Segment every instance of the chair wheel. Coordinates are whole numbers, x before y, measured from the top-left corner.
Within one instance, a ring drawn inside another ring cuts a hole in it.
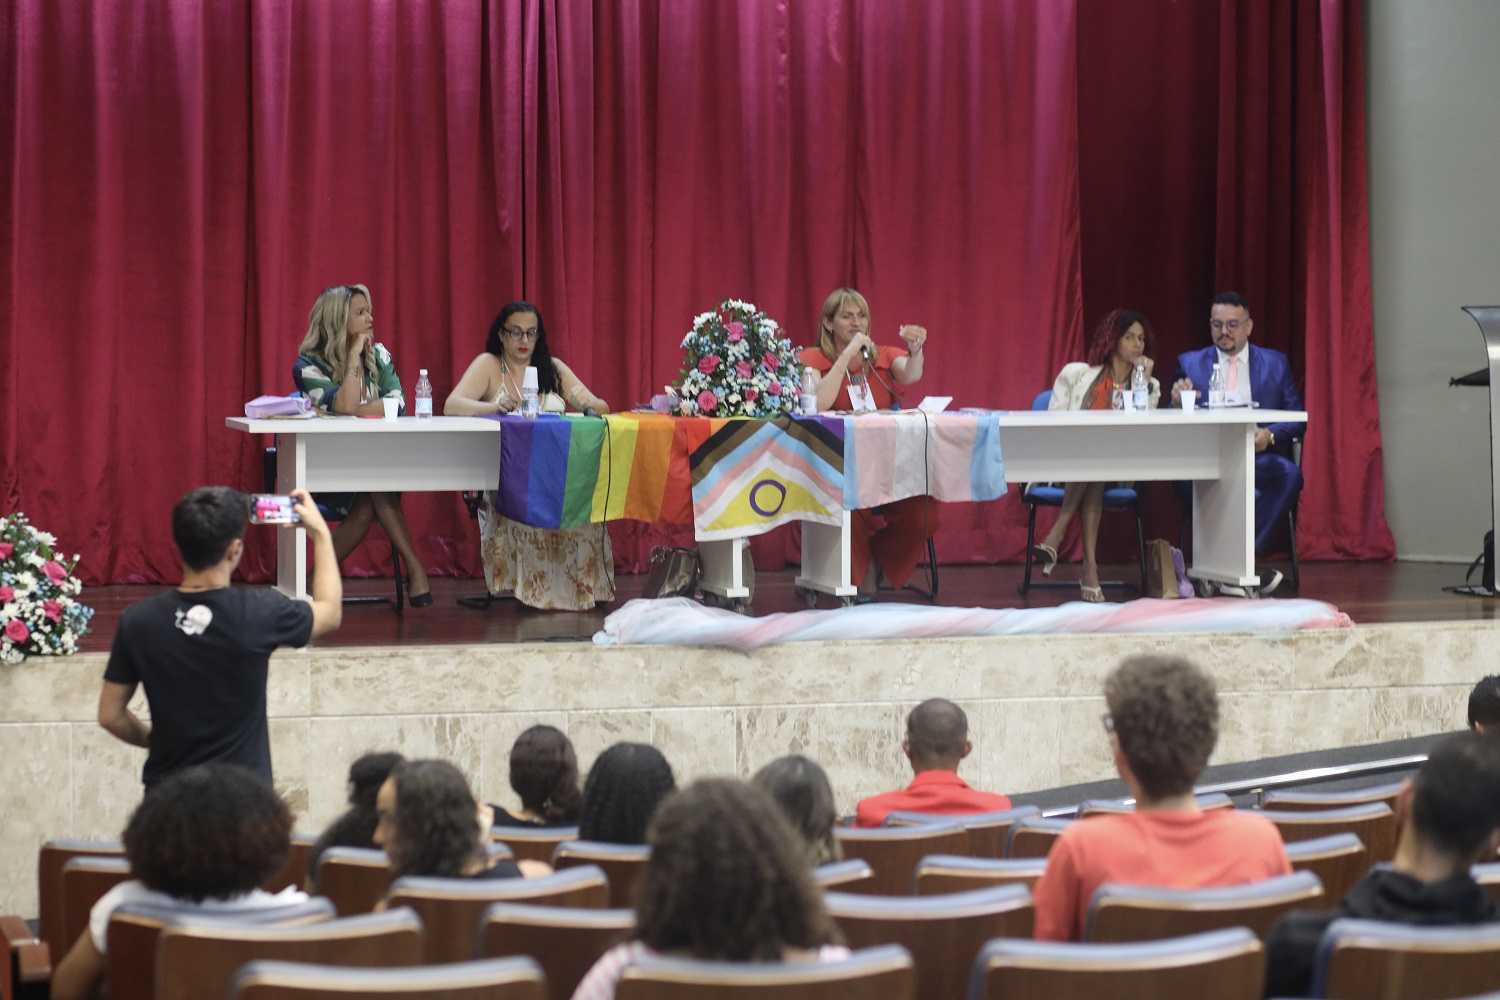
[[[719,608],[724,606],[723,599],[717,593],[707,590],[702,590],[700,594],[700,602],[707,607]]]
[[[812,589],[798,586],[795,589],[796,594],[806,605],[810,609],[816,608],[818,601],[818,592]]]
[[[749,608],[749,603],[746,598],[740,597],[731,599],[727,602],[726,606],[729,610],[742,615],[746,614]]]
[[[1214,592],[1214,585],[1209,581],[1198,579],[1193,580],[1194,592],[1198,598],[1209,598],[1213,596]]]

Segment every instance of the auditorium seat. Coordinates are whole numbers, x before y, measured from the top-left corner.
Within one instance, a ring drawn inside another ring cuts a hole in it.
[[[860,858],[850,858],[816,867],[813,871],[814,880],[824,889],[840,888],[847,891],[850,887],[873,878],[873,870],[867,862]]]
[[[609,883],[609,896],[606,905],[617,907],[626,907],[632,904],[636,882],[649,856],[649,848],[644,845],[624,845],[578,840],[559,843],[550,861],[556,870],[583,865],[593,865],[604,871]]]
[[[1032,890],[1045,869],[1046,858],[978,858],[956,855],[931,855],[919,861],[914,876],[914,892],[918,895],[931,895],[1020,883]]]
[[[1397,830],[1394,813],[1381,801],[1336,809],[1312,811],[1280,811],[1266,810],[1260,813],[1278,827],[1285,842],[1315,839],[1339,833],[1355,833],[1369,850],[1371,863],[1389,862],[1394,855]]]
[[[1243,927],[1165,940],[1122,944],[1038,942],[1010,939],[991,941],[981,952],[974,966],[970,1000],[1076,1000],[1081,997],[1105,997],[1135,1000],[1142,998],[1192,997],[1196,1000],[1261,1000],[1265,971],[1265,952],[1260,939]]]
[[[1277,811],[1312,811],[1332,809],[1382,802],[1394,810],[1396,799],[1406,782],[1402,781],[1348,791],[1328,792],[1287,790],[1267,792],[1261,804],[1262,809]]]
[[[861,1000],[915,1000],[913,959],[902,947],[886,946],[853,953],[850,958],[834,962],[759,963],[733,963],[664,958],[644,959],[625,968],[615,992],[615,1000],[827,1000],[857,997]]]
[[[1485,887],[1496,900],[1500,903],[1500,862],[1488,862],[1472,866],[1471,873],[1476,882]]]
[[[112,914],[106,930],[106,979],[108,1000],[153,1000],[156,996],[157,946],[162,929],[182,914],[149,902],[124,903]],[[249,926],[275,924],[294,926],[331,921],[335,914],[331,903],[327,899],[316,898],[296,903],[246,912],[235,916],[211,918],[221,923],[232,922]]]
[[[1500,925],[1422,927],[1368,920],[1338,919],[1327,928],[1317,951],[1311,995],[1321,997],[1379,997],[1383,1000],[1435,1000],[1439,998],[1466,997],[1493,990],[1500,980]]]
[[[533,860],[550,864],[554,852],[558,845],[564,842],[577,840],[578,830],[577,826],[565,827],[527,827],[502,826],[491,829],[490,841],[506,844],[516,860]]]
[[[381,850],[345,847],[331,847],[320,856],[317,872],[316,885],[318,893],[332,901],[342,918],[371,912],[379,901],[384,898],[394,877],[386,854]]]
[[[601,909],[607,905],[610,890],[604,872],[595,865],[573,867],[548,876],[532,878],[482,879],[403,877],[392,883],[386,900],[389,908],[407,907],[417,914],[425,930],[424,961],[430,964],[471,960],[476,956],[476,937],[488,906],[500,901],[532,901],[556,906]]]
[[[59,962],[73,942],[65,939],[62,911],[62,890],[61,871],[69,859],[82,856],[124,857],[123,845],[118,841],[53,840],[45,842],[39,850],[38,865],[39,937],[49,948],[53,965]]]
[[[543,972],[532,959],[520,958],[465,962],[434,967],[359,969],[301,963],[260,960],[249,963],[235,975],[230,994],[231,1000],[350,1000],[369,997],[441,1000],[544,1000],[548,996]]]
[[[225,996],[237,970],[253,960],[266,959],[355,967],[397,967],[421,964],[423,927],[412,910],[402,909],[297,926],[258,926],[207,918],[175,919],[161,930],[156,949],[157,1000],[192,1000]]]
[[[1159,940],[1232,927],[1246,927],[1263,939],[1281,916],[1293,909],[1319,910],[1330,906],[1318,877],[1310,872],[1298,872],[1261,881],[1226,887],[1180,889],[1106,884],[1097,889],[1090,903],[1083,939],[1103,943]]]
[[[835,828],[835,836],[845,857],[864,859],[873,868],[874,878],[850,885],[851,891],[881,895],[907,895],[911,893],[912,876],[918,861],[929,854],[942,853],[951,854],[966,853],[969,842],[968,833],[961,824],[947,817],[943,821],[911,826],[894,826],[871,829],[859,828]]]
[[[292,834],[288,856],[280,871],[262,886],[266,891],[275,893],[289,887],[301,889],[306,887],[308,880],[308,865],[312,850],[318,839],[317,835],[305,834]]]
[[[61,920],[64,945],[64,954],[87,928],[92,908],[108,891],[131,877],[129,863],[124,857],[90,856],[72,857],[63,867],[61,873]]]
[[[1309,840],[1295,841],[1285,845],[1288,858],[1295,870],[1313,872],[1322,882],[1328,906],[1332,906],[1342,899],[1345,893],[1368,872],[1371,866],[1369,852],[1356,834],[1344,833]]]
[[[1005,856],[1009,858],[1046,858],[1056,840],[1067,827],[1078,820],[1057,818],[1031,817],[1021,820],[1012,826],[1007,837]]]
[[[3,952],[5,965],[0,982],[0,1000],[13,1000],[47,995],[52,971],[52,963],[47,945],[33,934],[31,929],[21,917],[14,915],[0,916],[0,948]]]
[[[1077,813],[1078,818],[1100,814],[1131,813],[1135,811],[1136,806],[1133,800],[1117,799],[1086,800],[1080,804]],[[1194,797],[1200,810],[1229,809],[1235,808],[1234,801],[1228,796],[1221,793],[1210,793]]]
[[[1004,856],[1006,837],[1014,823],[1024,818],[1040,815],[1040,808],[1029,805],[1006,810],[964,815],[946,816],[906,811],[893,811],[884,819],[883,826],[910,825],[939,821],[960,823],[968,833],[969,845],[966,855],[981,858],[1000,858]]]
[[[529,955],[540,964],[546,975],[548,996],[553,1000],[568,1000],[587,971],[609,948],[629,938],[636,921],[632,909],[591,909],[537,905],[529,903],[496,903],[487,908],[480,926],[478,954],[482,957]]]
[[[878,896],[833,892],[824,894],[827,907],[851,948],[866,948],[887,944],[899,944],[911,954],[915,966],[917,995],[926,1000],[962,1000],[967,994],[970,971],[981,948],[992,938],[1032,936],[1035,915],[1030,889],[1019,884],[932,896]]]

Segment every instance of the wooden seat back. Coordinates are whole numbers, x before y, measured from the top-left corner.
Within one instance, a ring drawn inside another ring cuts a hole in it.
[[[1339,919],[1328,927],[1319,946],[1313,977],[1313,996],[1398,998],[1402,1000],[1436,1000],[1475,996],[1494,990],[1500,979],[1500,925],[1417,927],[1375,921]]]
[[[61,933],[68,949],[88,927],[92,908],[108,891],[131,877],[129,862],[123,857],[79,855],[69,859],[63,866],[60,874],[61,886]]]
[[[551,862],[555,870],[561,870],[582,865],[595,865],[604,872],[609,884],[609,898],[606,905],[619,908],[632,906],[635,886],[651,852],[646,845],[625,845],[576,840],[562,843],[555,848]]]
[[[1090,905],[1083,939],[1101,943],[1161,940],[1232,927],[1246,927],[1263,940],[1278,919],[1292,909],[1321,909],[1329,905],[1318,877],[1310,872],[1298,872],[1262,881],[1229,887],[1182,890],[1106,884],[1096,891]]]
[[[915,825],[937,821],[952,821],[960,823],[967,832],[969,840],[968,850],[962,853],[979,858],[1004,858],[1006,840],[1010,829],[1019,820],[1040,815],[1040,809],[1032,804],[1006,810],[966,815],[944,816],[904,811],[895,811],[887,815],[882,826]]]
[[[490,841],[505,843],[517,860],[531,860],[550,863],[554,852],[559,844],[579,839],[577,826],[563,827],[534,827],[498,826],[491,829]]]
[[[1032,890],[1045,869],[1047,858],[980,858],[952,855],[934,855],[923,858],[919,863],[914,875],[914,892],[918,895],[931,895],[966,891],[1012,884],[1021,884]]]
[[[851,828],[835,828],[835,836],[845,857],[864,859],[874,871],[873,878],[850,885],[852,891],[889,896],[910,895],[913,872],[920,859],[931,854],[955,854],[967,852],[969,841],[967,832],[961,824],[946,820],[922,825],[884,827],[873,829]]]
[[[867,862],[859,858],[851,858],[822,865],[813,869],[813,876],[818,885],[825,889],[838,888],[849,892],[851,887],[874,877],[873,870]]]
[[[760,963],[711,962],[660,958],[646,959],[625,968],[615,992],[615,1000],[826,1000],[857,997],[861,1000],[915,1000],[913,958],[901,947],[887,946],[854,953],[849,959],[834,962]]]
[[[5,964],[0,980],[0,1000],[27,1000],[34,996],[45,996],[49,988],[52,969],[50,953],[45,943],[36,937],[23,919],[14,915],[0,916],[0,953]]]
[[[333,847],[326,850],[319,860],[317,872],[317,892],[332,901],[340,917],[347,917],[372,912],[377,903],[385,897],[394,878],[387,855],[381,850],[341,847]]]
[[[1339,833],[1352,833],[1358,836],[1369,852],[1371,864],[1390,861],[1394,855],[1397,831],[1395,816],[1391,808],[1381,801],[1336,809],[1289,812],[1266,810],[1261,814],[1276,825],[1286,843],[1320,838]]]
[[[1045,858],[1060,835],[1069,825],[1078,820],[1055,818],[1031,817],[1019,821],[1013,825],[1008,834],[1005,856],[1009,858]]]
[[[628,939],[635,924],[635,911],[628,909],[586,909],[518,903],[495,903],[485,912],[479,934],[479,956],[484,957],[529,956],[539,963],[546,975],[548,996],[553,1000],[569,1000],[581,980],[598,958],[615,945]]]
[[[1078,808],[1077,817],[1082,818],[1093,815],[1105,814],[1128,813],[1135,812],[1135,802],[1122,799],[1094,799],[1084,801]],[[1232,809],[1236,806],[1230,797],[1222,793],[1208,793],[1194,796],[1200,810]]]
[[[1262,809],[1276,811],[1320,811],[1374,803],[1384,803],[1394,811],[1397,797],[1407,782],[1401,781],[1348,791],[1322,792],[1310,792],[1289,790],[1268,792],[1262,800]]]
[[[230,1000],[348,1000],[371,997],[411,1000],[545,1000],[547,994],[542,970],[528,958],[476,961],[431,967],[365,969],[263,960],[251,962],[238,972],[231,987]]]
[[[290,849],[286,860],[279,871],[268,880],[263,887],[267,892],[276,893],[288,887],[306,889],[308,885],[308,865],[312,849],[318,839],[316,835],[302,834],[293,834],[290,843]]]
[[[124,858],[123,845],[118,841],[51,840],[43,844],[38,855],[39,935],[50,951],[52,964],[56,965],[72,945],[77,935],[67,939],[64,923],[61,873],[64,866],[72,857],[95,856]]]
[[[1294,870],[1313,872],[1322,883],[1328,906],[1335,905],[1353,885],[1367,873],[1371,866],[1369,852],[1356,834],[1344,833],[1315,839],[1291,842],[1285,845],[1288,857]]]

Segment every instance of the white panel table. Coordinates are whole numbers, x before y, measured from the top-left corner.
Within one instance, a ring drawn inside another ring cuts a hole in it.
[[[315,418],[306,420],[226,418],[226,426],[247,433],[278,436],[276,492],[283,494],[300,487],[316,496],[321,493],[494,490],[499,479],[499,422],[479,417],[435,417],[428,419],[404,417],[395,421],[359,418]],[[277,588],[292,596],[305,595],[308,569],[304,529],[277,532]]]
[[[1129,413],[1114,411],[1013,411],[999,414],[1004,473],[1007,483],[1178,480],[1193,481],[1193,564],[1188,573],[1195,579],[1245,587],[1259,586],[1254,563],[1254,431],[1259,424],[1307,421],[1306,412],[1231,408],[1184,412],[1173,408]],[[850,517],[846,514],[843,525],[803,524],[802,573],[795,581],[798,586],[844,598],[856,594],[858,581],[852,581],[849,558]]]

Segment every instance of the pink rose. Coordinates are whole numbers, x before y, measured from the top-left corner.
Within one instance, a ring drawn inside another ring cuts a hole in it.
[[[30,630],[26,624],[18,619],[12,619],[5,624],[5,635],[14,643],[20,644],[30,637]]]
[[[779,359],[771,352],[768,351],[763,354],[762,363],[769,372],[776,372],[779,366]]]
[[[767,392],[772,395],[777,396],[782,395],[783,390],[780,383],[772,381],[767,387]]]
[[[4,543],[0,543],[0,561],[9,558],[13,551],[13,544],[6,542]]]
[[[745,388],[744,397],[747,402],[753,402],[759,397],[759,390],[753,387]]]
[[[43,567],[43,573],[55,584],[61,584],[67,579],[67,572],[60,564],[55,561],[49,561]]]
[[[55,622],[60,620],[62,612],[62,606],[58,601],[52,600],[48,600],[43,602],[44,613],[46,617]]]
[[[697,405],[700,412],[712,412],[717,408],[718,400],[715,394],[711,391],[705,390],[697,397]]]
[[[736,342],[744,338],[744,328],[743,323],[736,321],[726,324],[724,328],[727,334],[727,339],[731,342]]]
[[[736,363],[736,372],[741,379],[749,379],[753,372],[753,366],[747,361],[742,360]]]
[[[700,359],[697,368],[703,374],[708,375],[713,373],[717,368],[720,362],[720,358],[715,355],[707,355]]]
[[[15,592],[13,587],[10,586],[0,585],[0,604],[8,603],[13,600]]]

